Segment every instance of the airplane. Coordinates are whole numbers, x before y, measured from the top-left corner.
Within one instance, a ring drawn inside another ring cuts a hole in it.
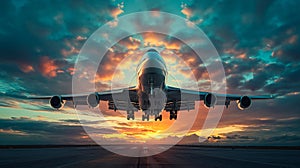
[[[237,105],[241,110],[249,108],[252,103],[252,100],[265,99],[272,99],[273,96],[264,95],[252,96],[228,94],[222,94],[198,91],[179,88],[166,85],[166,78],[167,72],[166,63],[157,50],[153,49],[149,49],[142,57],[137,67],[137,86],[134,86],[127,88],[98,92],[76,95],[71,94],[67,95],[41,96],[27,97],[31,99],[48,99],[51,106],[56,109],[62,108],[66,101],[72,101],[75,106],[79,104],[87,105],[92,108],[95,108],[99,105],[100,101],[108,101],[108,109],[116,111],[117,110],[123,110],[127,112],[127,120],[135,119],[134,113],[141,109],[143,113],[142,118],[143,121],[149,121],[149,116],[154,116],[155,121],[162,121],[162,117],[161,112],[164,110],[169,113],[169,120],[177,120],[177,115],[179,110],[193,110],[195,107],[195,101],[204,101],[204,105],[209,108],[213,107],[216,105],[220,105],[219,99],[223,100],[221,105],[225,105],[228,109],[231,101],[237,101]]]

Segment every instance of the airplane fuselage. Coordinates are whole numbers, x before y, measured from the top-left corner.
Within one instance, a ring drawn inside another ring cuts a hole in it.
[[[140,107],[146,114],[153,115],[158,115],[163,109],[166,99],[165,92],[166,86],[165,82],[167,73],[166,65],[163,59],[157,51],[152,48],[145,53],[140,62],[137,68],[137,73],[138,79],[137,83],[139,102]]]

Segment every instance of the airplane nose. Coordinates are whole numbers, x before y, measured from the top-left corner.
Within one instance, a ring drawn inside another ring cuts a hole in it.
[[[149,52],[154,52],[158,53],[158,51],[154,49],[150,49],[146,51]]]

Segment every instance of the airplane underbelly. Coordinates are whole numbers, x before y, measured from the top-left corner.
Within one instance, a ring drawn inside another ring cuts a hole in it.
[[[139,88],[144,92],[148,94],[151,94],[151,89],[157,88],[164,89],[165,87],[165,75],[164,71],[158,68],[146,68],[148,69],[144,69],[142,74],[139,77]]]
[[[158,68],[156,68],[150,67],[152,68],[147,68],[143,70],[143,72],[139,77],[139,89],[140,87],[139,96],[139,104],[142,110],[160,111],[164,109],[165,104],[166,100],[166,95],[164,91],[165,87],[165,74],[163,70]]]
[[[153,93],[154,94],[148,94],[144,92],[139,93],[139,102],[140,106],[143,111],[148,110],[155,113],[160,112],[165,108],[165,106],[167,98],[165,93],[162,89],[158,88],[154,88]]]

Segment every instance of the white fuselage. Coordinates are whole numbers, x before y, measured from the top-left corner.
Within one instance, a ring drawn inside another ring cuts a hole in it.
[[[160,113],[164,106],[165,100],[166,102],[165,90],[166,84],[165,86],[165,81],[167,73],[167,70],[165,62],[158,52],[153,49],[149,49],[143,56],[137,68],[138,84],[137,88],[138,88],[139,105],[143,111],[149,111],[150,114],[155,114]]]

